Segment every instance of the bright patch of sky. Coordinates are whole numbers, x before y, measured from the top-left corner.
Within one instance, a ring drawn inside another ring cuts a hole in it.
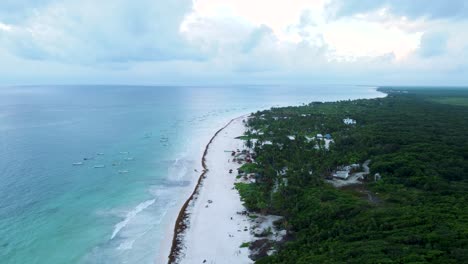
[[[122,0],[39,0],[3,0],[0,9],[0,84],[59,83],[124,83],[165,84],[254,83],[310,83],[401,84],[468,85],[468,36],[464,32],[468,25],[468,1],[416,0],[269,0],[142,0],[138,1]]]

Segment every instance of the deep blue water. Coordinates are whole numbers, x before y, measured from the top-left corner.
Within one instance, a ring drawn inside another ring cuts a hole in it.
[[[173,239],[166,232],[172,228],[175,214],[188,195],[198,174],[194,169],[200,169],[200,157],[206,143],[215,131],[233,117],[278,105],[296,105],[313,101],[328,101],[383,96],[370,87],[328,86],[292,86],[172,87],[111,86],[56,86],[0,87],[0,263],[153,263],[160,258],[161,243]],[[78,161],[84,164],[74,166]]]

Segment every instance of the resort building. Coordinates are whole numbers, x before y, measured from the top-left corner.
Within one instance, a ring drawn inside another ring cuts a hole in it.
[[[349,125],[351,125],[356,124],[356,120],[350,119],[351,118],[346,118],[344,119],[343,120],[344,124]]]
[[[333,178],[334,177],[342,179],[347,179],[350,175],[348,170],[340,170],[342,171],[337,171],[333,174]]]
[[[349,178],[351,170],[356,164],[354,164],[350,166],[344,166],[337,168],[337,171],[332,175],[333,177],[345,180]]]

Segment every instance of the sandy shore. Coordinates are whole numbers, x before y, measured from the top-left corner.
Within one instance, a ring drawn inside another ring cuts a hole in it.
[[[204,154],[203,164],[205,171],[192,195],[182,209],[177,220],[175,231],[177,237],[174,241],[169,263],[253,263],[248,257],[248,248],[240,248],[241,244],[252,239],[250,232],[250,223],[248,217],[237,213],[245,210],[238,193],[234,188],[234,183],[237,175],[236,170],[240,165],[232,162],[231,151],[243,148],[244,141],[234,138],[243,134],[245,127],[242,121],[245,117],[241,117],[231,121],[228,125],[218,131],[208,145]],[[228,173],[230,169],[234,170],[233,174]]]

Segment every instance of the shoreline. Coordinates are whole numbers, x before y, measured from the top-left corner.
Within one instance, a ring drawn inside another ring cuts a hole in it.
[[[223,126],[215,132],[203,150],[203,154],[201,158],[202,172],[198,178],[193,190],[188,198],[183,204],[177,215],[174,226],[172,229],[172,242],[166,244],[171,244],[167,261],[168,264],[173,264],[178,263],[184,259],[180,259],[187,247],[184,243],[186,239],[187,233],[190,223],[190,217],[195,212],[190,212],[190,205],[197,200],[200,190],[203,185],[203,181],[206,177],[209,171],[206,160],[207,160],[208,151],[213,142],[219,134],[235,121],[249,116],[251,114],[243,114],[243,115],[232,118]],[[385,97],[389,95],[380,89],[382,88],[378,86],[372,86],[374,91],[381,94],[368,99],[373,99]],[[354,101],[358,99],[350,99]]]
[[[182,250],[182,245],[183,237],[181,237],[186,229],[188,228],[187,221],[189,218],[190,214],[187,209],[190,203],[195,200],[195,195],[198,194],[203,179],[205,178],[206,174],[209,170],[206,164],[206,157],[210,146],[214,140],[218,135],[221,132],[237,119],[243,118],[247,115],[243,115],[232,119],[226,124],[221,128],[217,130],[205,147],[201,160],[203,170],[198,179],[194,189],[192,193],[184,203],[181,208],[176,219],[173,231],[173,236],[172,243],[170,251],[168,258],[168,264],[172,264],[177,263],[177,260]]]

